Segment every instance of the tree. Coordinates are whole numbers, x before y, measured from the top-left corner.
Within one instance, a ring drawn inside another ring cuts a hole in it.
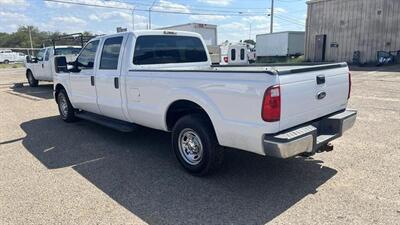
[[[56,38],[61,35],[66,35],[66,33],[56,32],[52,32],[40,31],[37,27],[31,26],[20,26],[16,32],[10,33],[0,33],[0,48],[31,48],[29,34],[29,29],[30,29],[32,38],[33,48],[40,48],[46,46],[52,45],[51,40]],[[83,34],[87,36],[93,36],[91,32],[84,31]],[[62,44],[62,42],[56,44]]]

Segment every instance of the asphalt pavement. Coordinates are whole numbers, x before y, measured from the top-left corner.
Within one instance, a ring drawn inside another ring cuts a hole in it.
[[[181,169],[171,150],[169,133],[143,128],[131,133],[122,133],[85,121],[66,123],[60,120],[55,102],[52,96],[52,84],[43,82],[36,89],[27,86],[23,69],[0,69],[0,224],[267,224],[399,224],[400,218],[400,67],[390,67],[353,68],[353,87],[349,107],[359,110],[356,125],[341,138],[334,141],[334,151],[315,155],[311,158],[274,159],[236,150],[227,150],[223,168],[213,176],[202,178],[191,176]]]

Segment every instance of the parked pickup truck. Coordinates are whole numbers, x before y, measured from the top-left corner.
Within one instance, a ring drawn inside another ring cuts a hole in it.
[[[172,132],[172,147],[178,160],[184,168],[192,174],[205,175],[218,168],[221,164],[224,150],[233,148],[252,152],[261,155],[287,158],[299,155],[311,155],[318,152],[333,150],[329,142],[339,137],[355,123],[356,111],[346,109],[351,87],[350,74],[346,63],[309,66],[212,66],[204,42],[199,34],[180,31],[137,31],[97,37],[88,42],[72,65],[73,69],[67,69],[65,57],[57,57],[55,61],[54,93],[61,117],[67,123],[79,118],[87,119],[123,131],[133,131],[137,125]]]
[[[14,52],[8,49],[4,49],[6,50],[0,50],[0,63],[9,64],[10,62],[14,62],[16,63],[20,62],[24,62],[25,56],[26,58],[25,54],[18,52]]]
[[[54,63],[54,56],[59,56],[61,55],[66,56],[67,61],[75,61],[76,57],[81,50],[81,46],[52,46],[50,47],[42,48],[38,53],[36,57],[29,58],[25,64],[26,70],[26,77],[30,86],[34,87],[38,86],[39,81],[53,81],[54,67],[53,69]]]

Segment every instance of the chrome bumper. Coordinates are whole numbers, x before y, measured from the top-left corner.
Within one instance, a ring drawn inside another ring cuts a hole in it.
[[[289,130],[276,134],[268,135],[264,135],[263,146],[265,155],[280,158],[287,158],[298,155],[302,153],[314,153],[316,152],[331,141],[339,137],[354,125],[358,111],[352,110],[347,110],[330,115],[319,119],[308,124],[299,126]]]

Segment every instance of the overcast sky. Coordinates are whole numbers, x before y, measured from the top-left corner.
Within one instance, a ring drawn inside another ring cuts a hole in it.
[[[135,29],[146,29],[148,22],[148,12],[144,11],[150,7],[154,0],[61,0],[71,2],[109,6],[123,9],[93,7],[87,6],[48,2],[41,0],[0,0],[0,32],[14,32],[21,25],[31,25],[36,26],[45,31],[77,32],[88,31],[99,34],[116,33],[116,27],[125,27],[132,31],[132,8],[136,6],[135,17]],[[248,39],[250,35],[254,40],[256,34],[269,32],[270,19],[267,15],[270,9],[270,0],[157,0],[153,6],[153,11],[162,11],[179,12],[184,14],[152,12],[152,28],[195,22],[214,24],[218,25],[218,43],[227,40],[233,42]],[[275,0],[275,7],[274,31],[304,30],[306,14],[306,0]],[[250,25],[252,29],[250,34]]]

